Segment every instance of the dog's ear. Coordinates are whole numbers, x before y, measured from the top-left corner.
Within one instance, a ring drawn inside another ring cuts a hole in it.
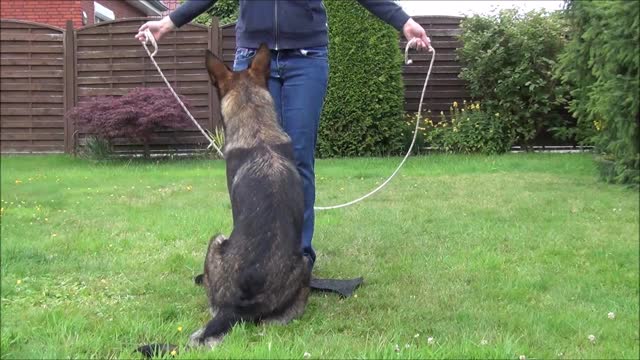
[[[223,61],[213,54],[210,50],[206,50],[205,63],[208,72],[212,83],[215,86],[222,92],[226,92],[226,84],[231,80],[232,76],[232,71],[225,65]],[[224,94],[220,94],[221,96]]]
[[[271,54],[269,49],[266,44],[262,43],[260,46],[253,60],[249,69],[249,72],[252,78],[256,80],[260,84],[267,88],[267,82],[269,78],[270,74],[270,70]]]

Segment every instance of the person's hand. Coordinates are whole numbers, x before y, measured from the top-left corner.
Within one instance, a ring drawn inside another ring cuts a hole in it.
[[[412,39],[417,38],[416,43],[416,50],[430,49],[431,45],[430,40],[422,26],[416,22],[411,18],[409,18],[403,27],[403,33],[408,42],[412,40]]]
[[[138,32],[135,36],[136,39],[142,42],[145,42],[146,38],[144,33],[146,29],[150,30],[154,37],[157,42],[168,33],[176,28],[168,15],[162,19],[155,21],[149,21],[144,24],[139,28]]]

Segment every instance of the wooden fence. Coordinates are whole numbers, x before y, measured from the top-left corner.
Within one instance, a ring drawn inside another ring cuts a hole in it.
[[[2,68],[0,78],[2,84],[0,124],[1,138],[2,153],[45,152],[71,152],[83,135],[72,122],[64,119],[64,114],[78,104],[94,96],[120,96],[137,87],[167,88],[142,46],[132,37],[147,18],[132,18],[98,24],[74,30],[70,23],[63,29],[25,21],[0,20],[0,39]],[[210,86],[204,63],[205,48],[219,54],[219,28],[189,24],[165,37],[155,58],[167,78],[177,92],[186,98],[191,105],[192,113],[202,127],[212,130],[220,124],[219,106],[215,90]],[[151,142],[151,151],[170,149],[190,151],[207,145],[205,139],[194,126],[193,130],[157,132]],[[139,151],[142,145],[125,139],[115,139],[117,150],[122,152]]]
[[[65,94],[65,30],[36,23],[8,21],[2,20],[0,24],[0,106],[0,127],[2,152],[61,152],[65,150],[65,124],[63,118],[65,110],[68,106]]]
[[[456,58],[455,50],[461,46],[457,37],[461,32],[460,23],[463,17],[441,16],[431,16],[427,17],[414,17],[414,20],[423,26],[432,42],[432,46],[436,49],[437,54],[424,98],[423,109],[429,109],[434,112],[448,111],[453,101],[467,100],[470,98],[464,81],[458,78],[461,69],[461,65]],[[417,112],[423,85],[431,58],[431,54],[411,52],[410,57],[414,62],[410,65],[404,65],[403,70],[403,78],[405,90],[405,110],[411,112]],[[400,35],[399,44],[403,54],[406,44],[405,37]]]
[[[4,19],[0,21],[1,75],[0,149],[2,153],[49,152],[72,152],[82,135],[73,123],[65,120],[64,113],[91,96],[123,95],[135,87],[166,87],[139,42],[133,37],[139,26],[149,19],[134,18],[102,23],[74,30],[70,23],[63,29],[36,23]],[[232,66],[235,49],[235,26],[231,25],[219,27],[215,21],[211,27],[188,24],[164,38],[156,59],[175,90],[190,102],[193,114],[203,128],[211,130],[220,124],[219,106],[214,88],[210,85],[203,63],[204,49],[209,49]],[[457,77],[460,67],[455,58],[454,50],[459,44],[456,39],[462,17],[415,17],[427,30],[438,52],[425,101],[425,108],[435,111],[448,110],[451,103],[468,97],[464,82]],[[430,55],[412,53],[413,64],[403,68],[405,87],[405,111],[416,111]],[[202,149],[207,141],[194,127],[192,131],[158,132],[151,143],[151,151]],[[143,145],[122,139],[115,141],[119,151],[139,151]],[[405,41],[400,37],[399,46],[404,52]]]

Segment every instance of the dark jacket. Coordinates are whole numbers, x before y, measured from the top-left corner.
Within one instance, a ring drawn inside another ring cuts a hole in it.
[[[270,49],[296,49],[328,45],[328,34],[327,15],[322,0],[239,0],[239,16],[236,26],[236,41],[238,47],[258,48],[261,43],[266,43]],[[409,18],[400,6],[389,0],[358,0],[358,2],[377,17],[401,31],[404,24]],[[189,22],[212,6],[217,0],[188,0],[169,15],[173,23],[179,27]]]

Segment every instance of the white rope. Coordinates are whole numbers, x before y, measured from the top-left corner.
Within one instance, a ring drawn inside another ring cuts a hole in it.
[[[156,42],[155,38],[148,28],[144,32],[146,40],[142,44],[159,73],[166,84],[178,102],[182,107],[192,121],[200,131],[210,143],[210,144],[207,148],[213,147],[218,153],[223,159],[224,157],[222,151],[216,145],[214,141],[205,131],[199,124],[186,107],[172,87],[168,81],[160,68],[154,58],[158,50],[157,42]],[[154,49],[153,53],[150,52],[147,46],[147,42],[151,42]]]
[[[317,206],[313,208],[316,210],[328,210],[346,207],[352,205],[361,201],[376,193],[389,183],[393,177],[397,174],[411,153],[417,137],[422,110],[423,100],[428,82],[434,62],[436,53],[435,49],[429,47],[432,56],[421,94],[415,128],[411,144],[406,154],[394,172],[380,185],[368,193],[354,200],[342,204],[331,206]],[[154,58],[158,50],[158,46],[154,37],[150,30],[146,29],[144,33],[146,38],[145,42],[142,43],[150,58],[166,84],[186,113],[201,132],[210,143],[209,147],[213,146],[223,159],[224,155],[216,145],[213,140],[202,128],[194,118],[180,99],[164,75]],[[419,40],[415,38],[407,42],[404,56],[405,64],[409,65],[413,63],[408,57],[408,49],[412,46]],[[154,48],[154,53],[150,52],[146,44],[150,41]]]
[[[430,45],[429,49],[432,54],[430,63],[423,87],[419,104],[417,119],[412,141],[406,154],[394,172],[380,185],[368,193],[354,200],[342,204],[331,206],[317,206],[313,208],[316,210],[328,210],[341,208],[349,206],[359,202],[374,194],[384,187],[397,173],[403,165],[411,153],[417,137],[422,110],[423,100],[426,90],[427,85],[434,62],[436,53],[434,49]],[[408,59],[408,51],[410,47],[416,43],[419,39],[415,38],[408,42],[405,48],[405,55],[404,53],[405,64],[409,65],[412,64],[412,60]]]

